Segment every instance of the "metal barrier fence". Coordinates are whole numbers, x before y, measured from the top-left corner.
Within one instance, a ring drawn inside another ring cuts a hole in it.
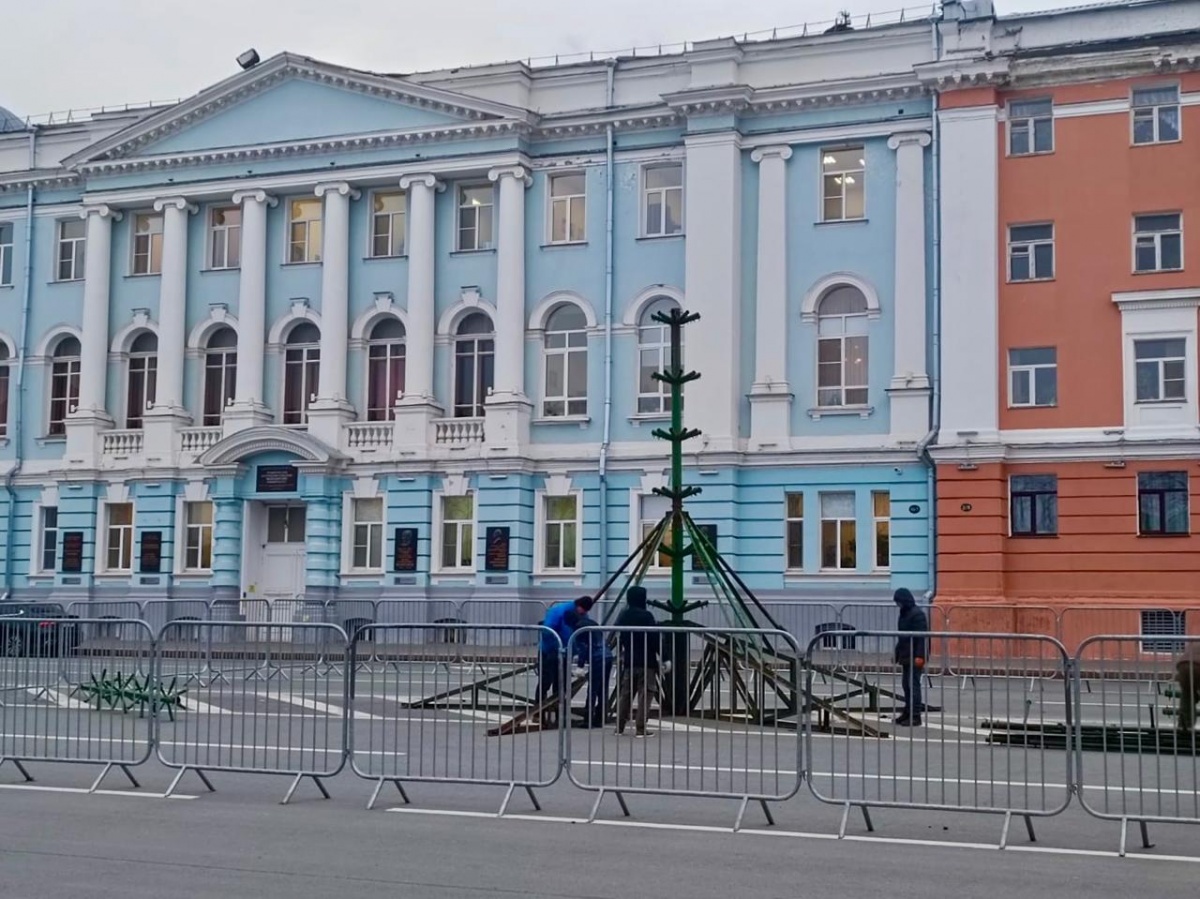
[[[377,783],[366,808],[373,808],[385,783],[395,785],[405,803],[409,802],[404,782],[487,784],[508,788],[498,814],[503,815],[516,788],[523,788],[536,808],[541,809],[533,789],[552,785],[561,774],[560,736],[548,726],[560,713],[555,683],[560,674],[562,643],[554,631],[534,625],[473,625],[441,623],[434,625],[367,625],[354,633],[350,652],[356,659],[364,651],[383,667],[352,664],[350,754],[353,773]]]
[[[1012,816],[1022,816],[1032,839],[1032,817],[1059,815],[1071,803],[1071,754],[1047,749],[1046,743],[1023,739],[1032,728],[1042,732],[1056,728],[1065,738],[1071,721],[1067,655],[1055,639],[1037,636],[955,633],[941,634],[977,662],[986,659],[988,678],[981,682],[959,677],[927,657],[929,643],[940,634],[888,631],[869,634],[895,647],[902,641],[907,659],[924,659],[926,664],[881,664],[872,652],[842,651],[844,669],[857,680],[874,683],[874,708],[867,694],[850,692],[828,697],[832,720],[847,722],[818,736],[811,716],[804,720],[809,785],[817,800],[844,808],[839,835],[844,835],[851,808],[860,807],[869,830],[873,828],[868,810],[874,807],[982,812],[1005,815],[1000,847],[1005,846]],[[807,691],[815,697],[819,689],[810,668]],[[811,658],[819,639],[815,637],[806,650]]]
[[[759,802],[769,822],[774,823],[767,802],[788,800],[800,790],[802,768],[797,718],[800,708],[800,649],[791,635],[779,630],[598,627],[574,632],[568,642],[567,657],[581,669],[567,695],[565,762],[569,780],[582,789],[597,792],[589,820],[594,819],[606,792],[614,793],[626,817],[629,813],[623,793],[652,793],[738,799],[741,803],[735,824],[738,830],[749,801]]]
[[[185,701],[186,712],[157,722],[156,745],[159,762],[178,771],[165,795],[172,795],[186,771],[194,771],[210,791],[214,789],[206,774],[215,771],[285,775],[294,778],[282,802],[289,802],[302,779],[311,778],[326,799],[329,794],[321,779],[336,776],[345,765],[347,742],[347,681],[322,676],[313,660],[336,645],[343,654],[348,640],[342,629],[328,623],[272,625],[265,641],[261,639],[265,629],[255,624],[174,622],[164,626],[159,635],[157,675],[160,681],[185,680],[204,654],[214,676],[207,683],[190,691]],[[242,632],[235,649],[211,649],[213,628]],[[198,626],[203,633],[196,643],[178,638],[177,631]]]

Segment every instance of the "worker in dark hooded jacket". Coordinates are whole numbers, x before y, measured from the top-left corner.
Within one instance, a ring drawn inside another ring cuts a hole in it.
[[[921,714],[924,710],[921,679],[926,657],[926,636],[902,636],[898,638],[895,653],[895,662],[900,666],[904,701],[902,713],[893,722],[900,726],[918,726],[922,723]],[[906,587],[895,590],[894,601],[900,610],[897,630],[901,632],[915,632],[921,634],[928,632],[928,620],[925,612],[918,607],[912,594]]]
[[[660,640],[658,632],[633,631],[625,630],[618,633],[619,656],[618,663],[617,734],[623,734],[636,698],[637,708],[635,723],[637,737],[647,736],[645,724],[648,706],[656,688],[659,665]],[[647,610],[647,594],[645,588],[636,585],[629,588],[626,595],[627,605],[620,613],[615,623],[618,628],[653,628],[658,624],[652,613]]]
[[[1197,700],[1200,696],[1200,642],[1191,640],[1186,646],[1176,665],[1176,679],[1179,686],[1180,699],[1177,723],[1180,732],[1190,733],[1194,731]]]

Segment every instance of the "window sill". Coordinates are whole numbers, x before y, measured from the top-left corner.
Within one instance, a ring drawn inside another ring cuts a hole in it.
[[[131,569],[121,571],[102,571],[94,573],[94,578],[115,580],[120,579],[131,579],[134,575]]]
[[[1057,533],[1027,533],[1014,533],[1008,535],[1008,539],[1023,540],[1033,539],[1034,540],[1055,539],[1060,535]]]
[[[468,256],[486,254],[495,254],[497,249],[489,247],[488,248],[468,249],[460,249],[449,252],[451,257],[460,256]]]
[[[298,261],[294,262],[290,261],[285,261],[280,264],[284,267],[313,267],[322,265],[322,260],[308,260],[304,261]]]
[[[860,218],[852,218],[836,220],[818,220],[813,224],[818,227],[827,226],[845,226],[860,225],[869,223],[869,219],[865,216]]]
[[[1014,153],[1010,151],[1005,155],[1010,159],[1019,159],[1024,158],[1050,156],[1056,154],[1054,149],[1049,150],[1035,151],[1031,151],[1023,153]]]
[[[216,274],[232,272],[240,272],[241,266],[231,266],[229,267],[221,267],[223,268],[209,267],[201,268],[199,271],[201,275],[210,274]]]
[[[646,235],[644,234],[634,239],[637,241],[659,241],[675,239],[683,239],[686,235],[682,232],[672,234],[652,235]]]
[[[1187,408],[1188,404],[1186,400],[1169,399],[1171,400],[1135,400],[1135,406],[1144,407],[1152,407],[1157,409],[1172,410],[1183,410]]]
[[[437,570],[430,572],[431,577],[440,578],[451,578],[474,577],[478,572],[474,569],[450,569],[448,570]]]
[[[589,415],[576,416],[554,416],[534,418],[531,423],[535,425],[576,425],[581,428],[587,427],[591,420]]]
[[[1040,284],[1056,282],[1056,276],[1049,276],[1047,277],[1039,277],[1020,279],[1009,278],[1006,282],[1009,285]]]
[[[157,277],[161,277],[161,272],[147,272],[145,273],[129,273],[123,276],[124,280],[134,280],[147,279]]]
[[[45,283],[51,286],[58,285],[79,284],[84,282],[85,278],[79,277],[80,278],[64,279],[52,279]]]
[[[385,576],[386,572],[381,569],[376,570],[344,570],[340,572],[340,576],[344,579],[359,580],[377,580]]]
[[[404,260],[408,259],[408,253],[402,253],[400,254],[393,254],[378,256],[370,256],[370,255],[362,257],[364,262],[380,262]]]
[[[586,239],[577,241],[564,241],[550,242],[542,244],[540,248],[544,250],[550,249],[550,250],[562,248],[576,248],[585,247],[589,244]]]
[[[871,416],[874,410],[872,405],[847,405],[849,406],[825,407],[808,408],[807,413],[812,420],[819,420],[824,417],[855,416],[865,419]]]
[[[543,579],[566,580],[580,580],[583,576],[583,572],[578,570],[551,570],[549,571],[533,571],[533,577]]]
[[[1011,410],[1044,409],[1057,408],[1058,405],[1056,401],[1055,403],[1033,404],[1018,404],[1020,405],[1009,404],[1007,408]]]
[[[1140,142],[1130,140],[1130,148],[1139,148],[1166,145],[1172,145],[1182,143],[1182,136],[1168,140],[1156,140]]]
[[[1182,266],[1174,268],[1163,268],[1147,270],[1135,270],[1131,273],[1135,276],[1142,276],[1164,274],[1182,273],[1185,269]]]
[[[198,580],[211,578],[213,574],[212,569],[208,570],[187,570],[172,574],[175,580]]]
[[[14,285],[10,283],[0,283],[0,290],[7,289],[13,289]]]
[[[637,413],[628,417],[628,421],[636,427],[640,427],[642,423],[652,423],[669,422],[671,419],[671,413],[665,412],[663,413]]]
[[[49,435],[35,438],[35,442],[40,446],[44,446],[58,444],[65,444],[66,440],[65,434],[63,435]]]
[[[1192,536],[1190,531],[1182,532],[1142,533],[1136,534],[1140,538],[1160,539],[1165,538],[1188,538]]]

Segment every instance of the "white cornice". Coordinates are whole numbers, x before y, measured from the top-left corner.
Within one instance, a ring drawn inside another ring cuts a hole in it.
[[[1111,300],[1123,312],[1129,311],[1200,307],[1200,287],[1146,291],[1114,292],[1111,296]]]
[[[850,80],[755,90],[747,114],[759,116],[808,109],[890,102],[926,96],[929,90],[908,73]]]

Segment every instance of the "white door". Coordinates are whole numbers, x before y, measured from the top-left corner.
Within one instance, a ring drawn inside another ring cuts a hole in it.
[[[266,539],[263,545],[259,579],[259,595],[271,604],[271,619],[273,623],[290,623],[302,602],[300,598],[304,594],[306,567],[306,532],[305,507],[301,505],[270,505],[266,511]],[[288,638],[286,632],[271,635],[275,640]]]

